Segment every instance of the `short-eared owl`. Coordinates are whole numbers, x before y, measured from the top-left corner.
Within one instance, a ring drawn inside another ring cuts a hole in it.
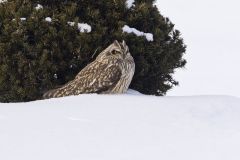
[[[44,94],[42,98],[54,98],[73,95],[77,95],[85,93],[113,94],[118,94],[126,92],[132,80],[135,70],[135,65],[134,60],[129,51],[129,49],[125,42],[119,43],[118,41],[114,41],[110,46],[103,51],[97,56],[96,60],[91,63],[81,70],[75,78],[75,79],[71,81],[63,86],[57,89],[51,90]]]

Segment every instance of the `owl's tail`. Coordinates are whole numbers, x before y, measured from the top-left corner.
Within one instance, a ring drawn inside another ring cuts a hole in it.
[[[75,85],[74,84],[71,80],[70,82],[59,88],[51,90],[43,94],[43,99],[57,98],[67,96],[73,95],[74,91],[73,93],[73,87],[71,87]]]
[[[59,96],[58,91],[59,93],[59,89],[55,89],[51,90],[43,94],[43,99],[57,98],[62,96]]]

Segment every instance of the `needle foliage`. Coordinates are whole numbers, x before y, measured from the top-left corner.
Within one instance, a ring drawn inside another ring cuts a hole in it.
[[[174,28],[174,24],[167,18],[162,16],[152,0],[136,0],[134,4],[131,8],[127,8],[126,0],[104,0],[100,1],[92,0],[10,0],[0,4],[0,102],[13,102],[28,101],[40,99],[43,93],[48,90],[59,86],[66,83],[74,78],[78,72],[88,64],[93,61],[100,52],[115,40],[126,41],[135,60],[136,66],[136,71],[130,88],[140,91],[141,93],[155,95],[165,95],[167,91],[179,83],[171,77],[176,69],[184,67],[186,62],[183,58],[186,48],[179,31]],[[134,34],[124,33],[122,29],[124,25],[130,26],[146,33],[152,33],[154,37],[154,41],[147,41],[145,37],[139,37]],[[77,25],[71,26],[67,22],[84,23],[88,24],[93,28],[90,33],[84,33],[80,32]],[[44,20],[49,16],[52,20],[51,22]],[[43,8],[37,9],[38,4],[42,4]]]

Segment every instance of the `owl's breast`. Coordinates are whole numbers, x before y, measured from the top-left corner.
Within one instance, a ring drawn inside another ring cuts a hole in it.
[[[131,83],[135,70],[135,64],[133,58],[128,58],[130,59],[126,59],[122,61],[119,65],[120,69],[121,67],[122,74],[121,78],[114,88],[112,89],[110,93],[126,93]]]

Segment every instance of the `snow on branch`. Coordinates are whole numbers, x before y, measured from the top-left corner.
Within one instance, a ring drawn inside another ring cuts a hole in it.
[[[134,0],[128,0],[126,1],[127,5],[127,8],[131,8],[132,7],[134,2],[136,1]]]
[[[50,23],[51,21],[52,23],[52,18],[48,17],[46,17],[45,20],[46,21]]]
[[[92,30],[91,26],[89,24],[85,23],[78,23],[78,27],[79,31],[83,33],[84,32],[90,33]]]
[[[7,0],[0,0],[0,4],[1,3],[7,2]]]
[[[38,5],[34,8],[37,10],[43,9],[43,6],[39,4],[36,4]]]
[[[27,18],[23,17],[19,19],[22,21],[26,21],[26,19]]]
[[[68,25],[73,27],[75,24],[75,22],[67,22]]]
[[[84,32],[89,33],[92,31],[92,28],[89,24],[85,23],[78,23],[78,30],[82,33],[86,33]],[[68,22],[68,26],[69,25],[73,27],[75,24],[75,22]]]
[[[132,28],[127,25],[126,25],[122,28],[123,32],[130,33],[132,33],[136,35],[137,36],[142,36],[147,37],[145,38],[149,41],[153,41],[154,39],[153,38],[153,34],[151,33],[145,33],[138,30],[134,28]]]

